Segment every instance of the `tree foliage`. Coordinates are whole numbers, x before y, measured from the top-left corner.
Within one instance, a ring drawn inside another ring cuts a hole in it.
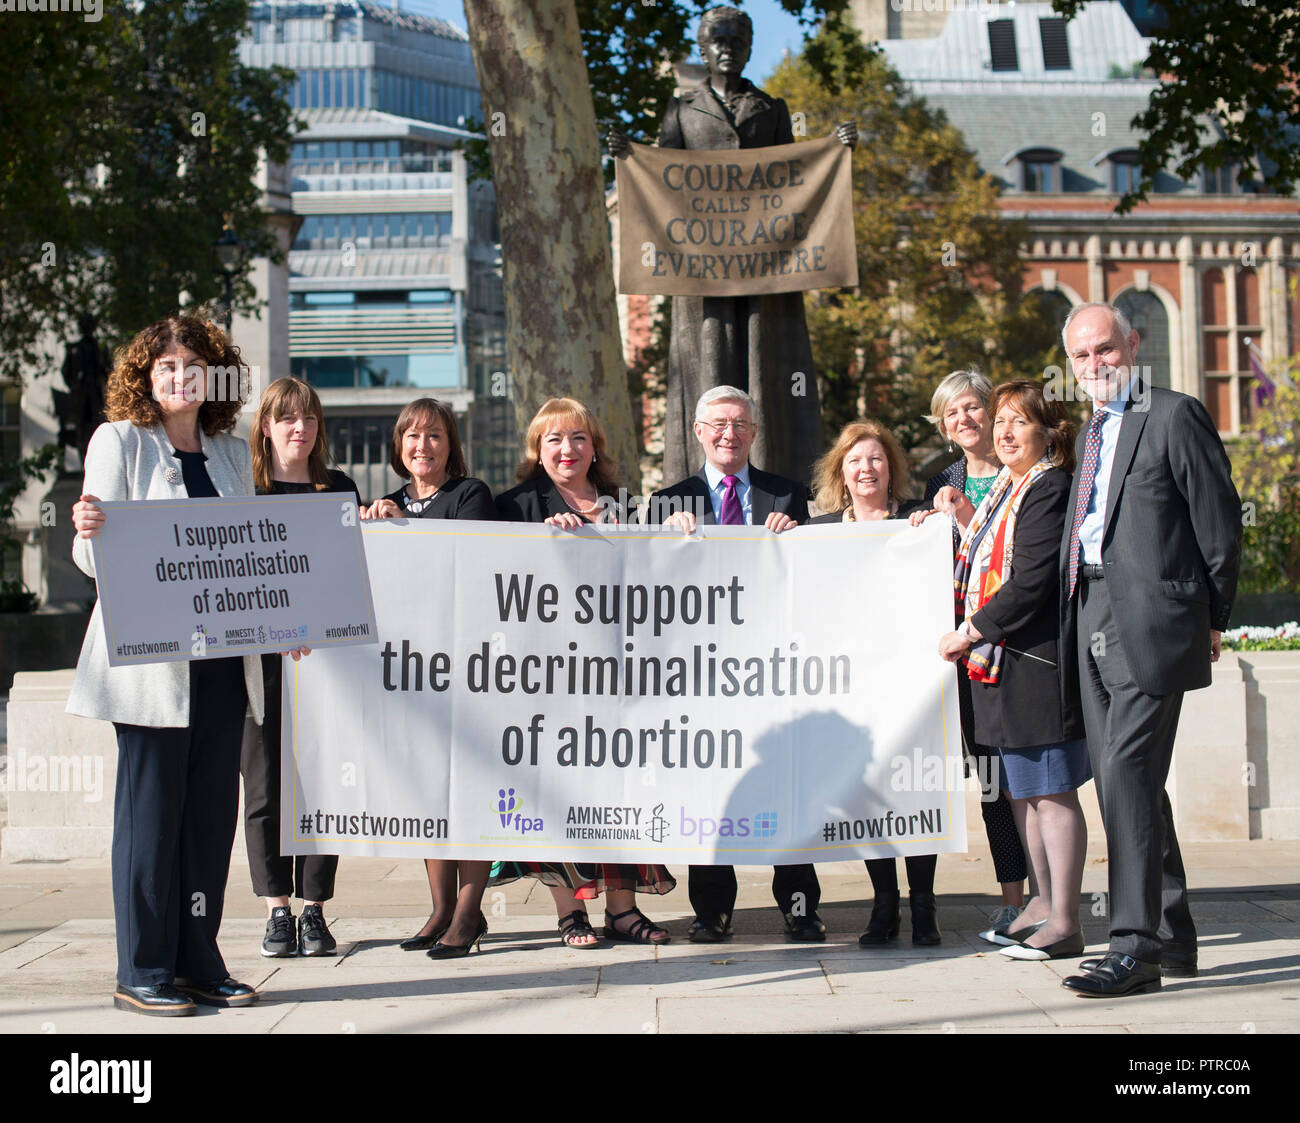
[[[10,78],[0,85],[0,383],[57,371],[61,340],[76,338],[79,314],[96,316],[100,341],[112,347],[148,323],[179,308],[212,303],[223,294],[211,250],[227,218],[246,246],[245,269],[234,283],[234,304],[239,311],[255,312],[255,292],[246,275],[253,258],[281,255],[260,208],[256,173],[262,153],[273,160],[286,159],[293,121],[286,97],[291,71],[240,66],[236,47],[248,17],[248,0],[152,0],[146,4],[105,1],[101,22],[86,22],[78,12],[6,16],[0,42],[0,68]],[[33,455],[0,466],[0,532],[7,530],[15,499],[30,483],[51,473],[60,459],[56,446],[46,445]],[[32,599],[20,587],[4,588],[5,604],[20,608]]]
[[[1275,366],[1270,373],[1274,385],[1271,394],[1256,407],[1252,423],[1254,432],[1239,439],[1231,448],[1234,478],[1243,501],[1243,561],[1240,585],[1242,592],[1300,592],[1300,355]]]
[[[1022,227],[998,215],[996,187],[943,116],[912,96],[878,50],[864,45],[852,29],[831,20],[798,59],[787,59],[764,88],[788,101],[792,114],[805,114],[808,136],[827,135],[840,120],[857,119],[862,137],[853,158],[859,288],[811,293],[805,300],[821,386],[822,412],[828,438],[849,421],[870,414],[888,425],[906,449],[916,448],[934,435],[925,419],[934,387],[947,373],[974,364],[995,379],[1020,376],[1039,378],[1054,355],[1056,325],[1020,303]]]
[[[52,340],[71,335],[78,313],[93,312],[110,345],[179,306],[183,294],[190,307],[221,296],[211,250],[227,216],[252,258],[279,254],[261,213],[255,175],[261,153],[284,160],[293,121],[286,97],[291,71],[240,66],[236,46],[248,18],[248,0],[153,0],[149,4],[105,3],[101,22],[86,22],[76,13],[9,18],[0,41],[0,66],[22,80],[3,83],[0,95],[0,379],[48,367]],[[244,273],[234,286],[237,309],[254,312],[254,292]]]
[[[1235,165],[1266,188],[1283,195],[1292,192],[1300,176],[1300,10],[1289,0],[1178,0],[1161,4],[1165,23],[1155,34],[1144,66],[1166,80],[1132,124],[1145,134],[1139,145],[1142,179],[1137,189],[1122,196],[1117,211],[1126,212],[1151,191],[1157,173],[1172,163],[1181,177],[1190,180],[1200,171]],[[1072,19],[1087,0],[1052,0],[1055,10]],[[1204,125],[1206,118],[1214,123],[1215,139],[1209,140]]]

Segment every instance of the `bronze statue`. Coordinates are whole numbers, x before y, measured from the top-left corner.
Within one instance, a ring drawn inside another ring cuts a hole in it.
[[[102,349],[95,338],[97,323],[93,315],[84,312],[78,319],[81,338],[66,347],[62,370],[66,391],[52,390],[55,412],[59,421],[59,446],[77,448],[84,463],[87,446],[94,431],[104,419],[105,390],[109,367]]]
[[[705,390],[724,383],[746,390],[757,402],[759,427],[752,458],[767,471],[805,482],[822,445],[819,403],[802,292],[740,297],[673,297],[665,425],[664,481],[682,480],[699,469],[702,460],[698,443],[691,438],[695,404]],[[791,116],[784,101],[766,94],[742,76],[752,48],[752,23],[747,15],[734,7],[717,7],[703,14],[696,34],[710,77],[670,102],[660,126],[658,146],[689,149],[755,148],[794,143]],[[614,157],[628,154],[628,139],[613,130],[606,141]],[[857,124],[848,121],[837,128],[836,135],[848,147],[857,144]]]

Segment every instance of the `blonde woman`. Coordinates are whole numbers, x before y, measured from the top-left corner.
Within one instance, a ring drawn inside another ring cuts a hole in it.
[[[907,460],[895,437],[883,426],[872,419],[847,424],[829,451],[819,460],[814,470],[817,506],[827,512],[811,520],[808,526],[843,522],[866,522],[907,518],[922,505],[908,496],[910,488]],[[865,863],[873,888],[873,905],[867,929],[858,939],[861,947],[883,944],[896,939],[900,926],[900,894],[895,858],[866,859]],[[912,943],[923,946],[941,943],[936,901],[933,890],[938,855],[906,856]]]
[[[498,516],[509,521],[540,522],[571,531],[592,522],[626,522],[628,515],[619,502],[613,464],[606,451],[605,437],[599,422],[582,403],[569,397],[545,402],[530,423],[526,436],[526,455],[516,474],[522,483],[496,498]],[[536,877],[549,887],[557,909],[562,943],[573,948],[595,948],[600,941],[588,918],[585,902],[607,893],[604,932],[607,940],[656,944],[669,942],[671,933],[648,918],[635,906],[635,893],[668,894],[677,882],[663,865],[649,865],[506,862],[498,866],[491,883],[500,884],[525,876]]]

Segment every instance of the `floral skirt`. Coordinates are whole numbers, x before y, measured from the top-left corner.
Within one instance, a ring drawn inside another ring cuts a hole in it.
[[[523,877],[535,877],[548,887],[569,888],[577,900],[593,900],[605,891],[631,890],[635,892],[660,895],[667,894],[675,888],[677,882],[666,867],[659,865],[545,863],[534,862],[497,862],[492,868],[489,885],[505,884]]]

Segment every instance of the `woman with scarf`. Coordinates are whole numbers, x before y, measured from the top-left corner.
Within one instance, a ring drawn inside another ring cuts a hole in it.
[[[964,664],[971,686],[975,741],[998,748],[1002,788],[1008,794],[1028,859],[1031,898],[1020,918],[1000,933],[1004,956],[1032,960],[1082,955],[1084,945],[1077,912],[1088,833],[1076,792],[1091,776],[1077,693],[1060,675],[1058,653],[1060,579],[1058,561],[1073,466],[1074,426],[1062,402],[1046,400],[1040,383],[1019,379],[996,387],[989,401],[995,449],[1003,467],[964,531],[955,568],[955,590],[961,626],[940,639],[940,656]]]

